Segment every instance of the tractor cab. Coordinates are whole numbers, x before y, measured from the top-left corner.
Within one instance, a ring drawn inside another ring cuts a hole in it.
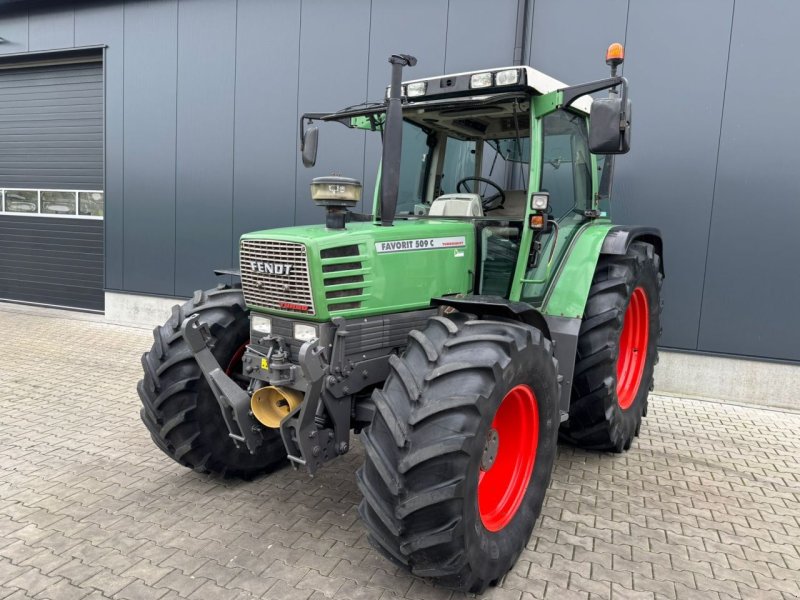
[[[587,221],[586,212],[593,208],[594,189],[593,184],[594,161],[588,147],[587,115],[576,110],[556,110],[537,120],[531,93],[522,92],[514,94],[501,94],[453,108],[408,108],[404,111],[403,142],[396,218],[428,218],[467,219],[475,223],[478,260],[477,294],[509,297],[524,235],[533,212],[528,199],[535,193],[548,204],[542,213],[542,244],[525,267],[525,278],[535,279],[542,252],[549,252],[558,242],[557,232],[562,230],[561,248],[581,223]],[[523,295],[531,301],[535,291]]]
[[[384,166],[375,189],[372,215],[358,217],[389,226],[396,220],[459,220],[474,223],[476,256],[474,293],[524,301],[541,308],[553,271],[577,232],[589,222],[608,218],[607,212],[600,210],[601,191],[597,157],[589,135],[591,97],[584,94],[617,84],[625,88],[625,80],[617,77],[572,88],[530,67],[511,67],[441,76],[401,83],[396,102],[398,134],[390,135],[391,86],[386,90],[387,102],[379,105],[369,104],[330,114],[305,114],[301,120],[301,146],[307,167],[315,163],[318,129],[305,126],[317,120],[341,122],[347,126],[380,132],[384,137]],[[619,99],[615,105],[617,118],[594,123],[595,139],[614,140],[617,152],[625,152],[630,126]],[[398,146],[389,145],[392,138]]]

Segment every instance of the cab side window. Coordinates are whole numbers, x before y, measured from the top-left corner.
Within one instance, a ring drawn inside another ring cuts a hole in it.
[[[540,190],[549,192],[552,217],[559,220],[571,213],[573,209],[585,210],[591,207],[592,182],[591,175],[591,159],[588,146],[588,131],[585,117],[565,110],[558,110],[544,117],[543,126],[542,176]]]

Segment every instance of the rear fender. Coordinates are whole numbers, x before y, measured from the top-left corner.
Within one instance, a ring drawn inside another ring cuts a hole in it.
[[[556,280],[544,302],[543,312],[557,345],[556,354],[559,361],[559,372],[563,375],[560,406],[563,419],[568,413],[578,338],[587,300],[599,257],[603,255],[624,255],[633,241],[640,240],[653,244],[660,255],[663,247],[660,231],[656,228],[628,226],[614,226],[606,224],[594,224],[582,231],[574,241],[558,272]],[[663,275],[663,259],[660,267]]]
[[[664,265],[663,242],[660,230],[652,227],[634,226],[615,226],[608,233],[601,248],[601,254],[608,255],[622,255],[626,254],[630,245],[634,241],[642,241],[652,244],[660,257],[660,271],[663,278],[664,274]]]
[[[660,232],[657,228],[632,226],[615,226],[607,224],[594,224],[585,229],[577,236],[560,267],[553,285],[545,299],[542,312],[549,317],[582,318],[598,259],[602,255],[625,255],[631,243],[638,240],[651,243],[662,258],[660,268],[663,276],[663,245]]]

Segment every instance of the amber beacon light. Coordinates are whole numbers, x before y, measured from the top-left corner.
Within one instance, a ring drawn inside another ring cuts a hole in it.
[[[624,46],[620,43],[616,42],[609,45],[606,55],[606,64],[614,68],[623,63],[624,59]]]

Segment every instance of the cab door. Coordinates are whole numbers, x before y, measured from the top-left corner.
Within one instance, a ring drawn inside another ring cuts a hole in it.
[[[569,110],[559,109],[541,118],[542,137],[538,186],[531,189],[549,192],[550,200],[547,217],[556,222],[549,233],[539,235],[540,249],[531,248],[538,254],[537,262],[529,261],[520,298],[535,305],[541,304],[556,267],[561,261],[569,245],[579,230],[590,221],[583,213],[592,208],[593,189],[592,166],[592,156],[589,151],[587,119],[585,115]]]

